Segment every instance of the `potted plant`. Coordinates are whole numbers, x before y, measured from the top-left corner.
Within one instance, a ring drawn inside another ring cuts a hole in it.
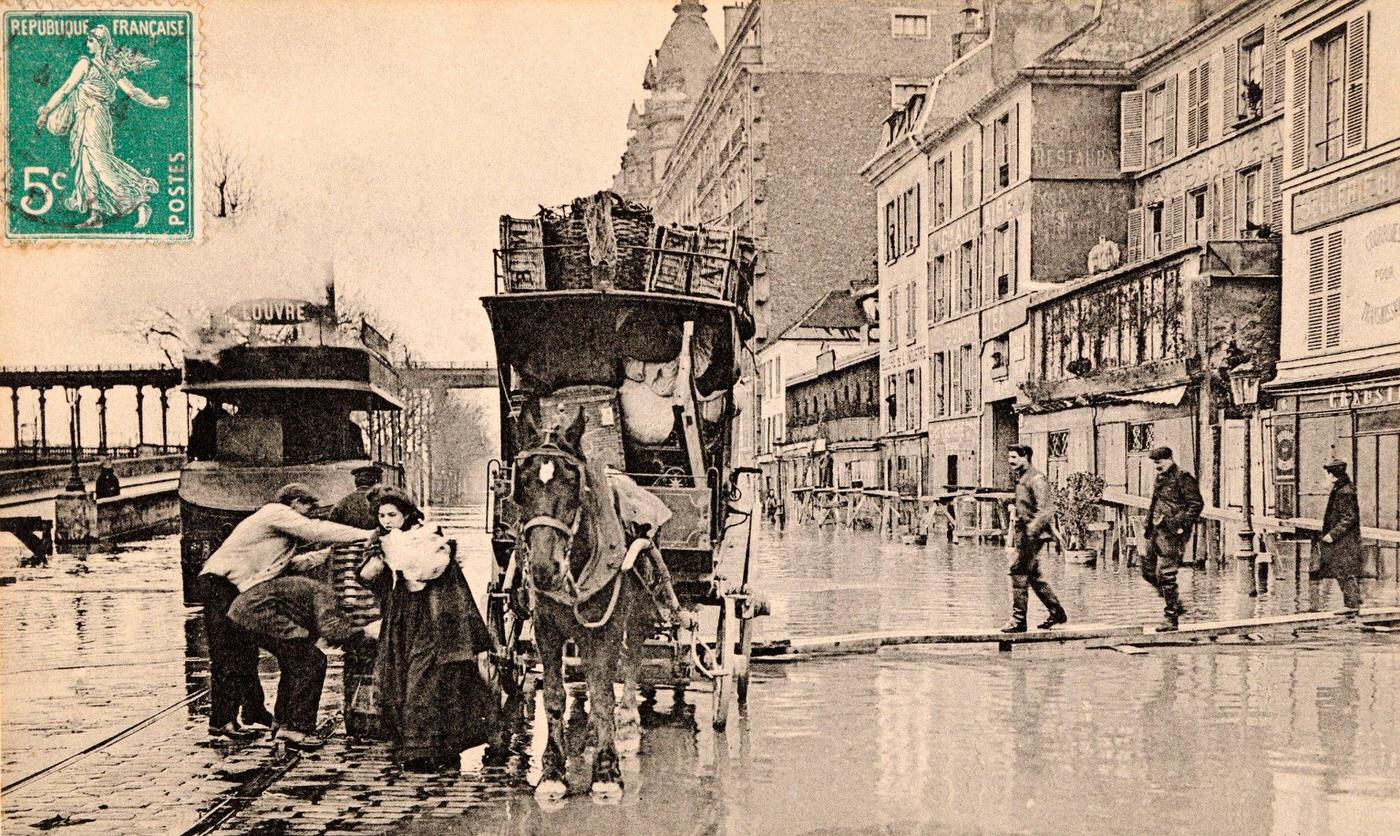
[[[1057,520],[1067,563],[1092,564],[1097,560],[1097,551],[1088,543],[1091,524],[1097,521],[1105,483],[1101,477],[1085,472],[1070,473],[1064,485],[1055,489]]]

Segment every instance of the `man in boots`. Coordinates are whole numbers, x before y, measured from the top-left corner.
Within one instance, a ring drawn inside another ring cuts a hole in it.
[[[1052,490],[1047,478],[1031,465],[1032,451],[1028,446],[1017,444],[1008,447],[1008,462],[1018,479],[1015,490],[1015,519],[1010,549],[1013,553],[1009,571],[1012,581],[1012,618],[1000,631],[1007,633],[1026,632],[1027,625],[1028,590],[1033,590],[1048,612],[1048,618],[1037,628],[1048,629],[1067,622],[1067,616],[1051,588],[1040,574],[1039,553],[1050,533],[1055,511]]]
[[[1320,540],[1321,576],[1335,578],[1340,586],[1344,602],[1343,614],[1358,613],[1362,602],[1360,582],[1361,566],[1361,545],[1358,501],[1356,487],[1348,476],[1346,463],[1335,459],[1323,467],[1333,481],[1323,520],[1323,526]]]
[[[1186,611],[1179,599],[1177,576],[1186,544],[1205,505],[1195,477],[1179,468],[1174,461],[1172,449],[1158,446],[1148,454],[1158,472],[1147,516],[1146,534],[1148,543],[1146,554],[1141,561],[1141,571],[1145,580],[1152,584],[1164,601],[1164,619],[1156,629],[1159,633],[1177,630],[1180,616]]]

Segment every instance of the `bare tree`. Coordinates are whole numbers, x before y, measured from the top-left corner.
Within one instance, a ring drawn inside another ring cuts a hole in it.
[[[253,204],[253,192],[243,156],[235,151],[223,138],[216,136],[204,144],[204,172],[208,185],[205,192],[205,207],[210,216],[215,218],[234,219],[248,212]]]

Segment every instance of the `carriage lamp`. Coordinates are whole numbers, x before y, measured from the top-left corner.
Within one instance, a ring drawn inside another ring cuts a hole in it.
[[[1253,412],[1258,401],[1260,381],[1260,374],[1252,361],[1246,361],[1228,371],[1229,384],[1233,403],[1242,414],[1244,422],[1244,451],[1242,497],[1242,525],[1239,535],[1241,543],[1236,557],[1249,560],[1255,556],[1254,541],[1255,535],[1252,522],[1252,455],[1251,444]]]
[[[64,390],[64,396],[69,406],[70,470],[69,478],[65,486],[65,492],[83,493],[86,489],[79,468],[78,432],[79,412],[79,391],[77,386],[67,386]]]

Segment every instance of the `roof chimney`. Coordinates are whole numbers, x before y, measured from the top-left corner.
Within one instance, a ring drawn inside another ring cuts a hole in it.
[[[732,40],[739,27],[741,21],[746,10],[745,6],[739,5],[727,5],[723,7],[725,40],[725,47]]]

